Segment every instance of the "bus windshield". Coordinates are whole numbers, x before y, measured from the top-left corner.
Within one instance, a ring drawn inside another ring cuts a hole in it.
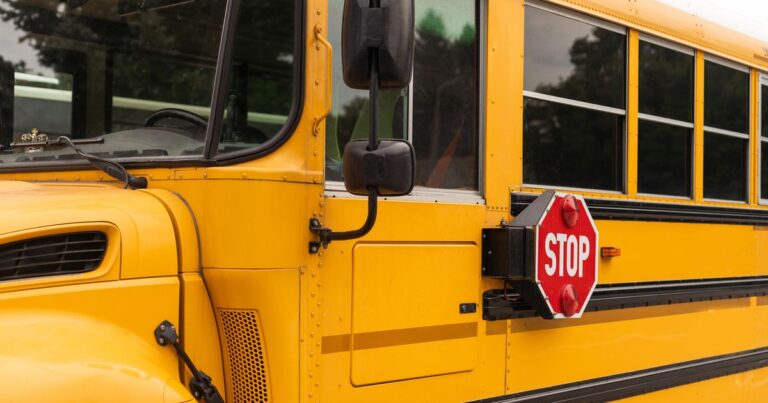
[[[82,145],[83,151],[108,158],[199,158],[203,153],[208,122],[211,113],[215,74],[224,20],[226,0],[0,0],[0,168],[18,164],[71,160],[79,158],[71,149],[57,146],[24,146],[25,142],[38,142],[64,136],[74,139],[99,139],[102,141]],[[281,2],[268,1],[252,6],[242,5],[240,21],[250,21],[238,27],[235,38],[236,47],[250,47],[249,53],[236,50],[231,66],[235,73],[228,83],[234,90],[227,94],[223,138],[219,147],[220,152],[250,147],[268,141],[284,125],[292,103],[293,77],[293,5],[281,5],[281,13],[261,8],[275,8]],[[270,31],[274,26],[280,29],[255,36],[256,30]]]

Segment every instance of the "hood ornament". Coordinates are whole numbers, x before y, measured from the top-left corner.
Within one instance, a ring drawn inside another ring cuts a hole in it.
[[[20,142],[23,143],[46,143],[48,140],[48,134],[40,133],[37,128],[32,128],[29,133],[25,133],[21,135]],[[36,153],[44,151],[45,147],[41,145],[37,145],[33,146],[29,146],[24,148],[24,153]]]

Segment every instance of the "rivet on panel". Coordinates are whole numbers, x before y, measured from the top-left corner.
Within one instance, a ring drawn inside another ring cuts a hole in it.
[[[288,179],[287,175],[283,175],[282,179],[284,180],[282,181],[287,181]]]
[[[310,337],[313,338],[314,336],[314,332],[310,332]]]
[[[318,178],[313,178],[313,183],[318,183]]]
[[[319,283],[318,281],[317,286],[319,289],[322,285],[322,283],[320,282]]]
[[[311,292],[310,295],[311,297],[315,297],[315,292]]]
[[[248,176],[247,173],[242,173],[241,176],[243,179],[247,179]]]
[[[208,174],[207,172],[203,172],[203,173],[202,175],[204,179],[207,179],[208,178]]]

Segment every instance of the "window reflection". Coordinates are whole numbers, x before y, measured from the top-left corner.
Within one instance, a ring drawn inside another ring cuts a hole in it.
[[[200,155],[213,86],[213,72],[216,65],[226,0],[197,0],[193,2],[170,2],[161,8],[150,8],[139,12],[135,0],[72,1],[34,0],[0,0],[0,116],[0,161],[11,162],[66,160],[76,158],[72,150],[54,147],[30,153],[21,148],[9,149],[8,145],[35,128],[53,138],[63,134],[76,138],[103,136],[104,143],[84,145],[82,150],[109,157]],[[164,108],[181,109],[200,118],[196,124],[166,117],[147,128],[145,120]]]
[[[638,192],[643,193],[680,196],[690,196],[691,186],[691,129],[664,124],[655,122],[640,120],[639,125],[638,154]]]
[[[639,64],[639,112],[686,122],[693,122],[693,95],[694,59],[693,55],[684,53],[645,41],[640,41]]]
[[[524,90],[623,109],[625,104],[625,59],[626,36],[619,33],[531,6],[525,6],[525,39]]]
[[[624,114],[625,58],[626,36],[613,31],[528,5],[525,17],[525,89],[523,135],[523,181],[527,184],[561,186],[619,191],[623,189],[624,167]]]
[[[704,114],[705,126],[728,130],[741,133],[749,133],[749,74],[711,61],[705,61],[705,110]]]
[[[265,143],[276,136],[285,125],[294,102],[294,60],[295,2],[287,2],[280,0],[241,1],[233,51],[233,58],[230,73],[223,131],[218,148],[220,153],[236,152],[258,146]]]
[[[710,198],[739,201],[747,201],[747,147],[749,135],[749,73],[708,60],[705,63],[705,105],[704,118],[705,130],[704,153],[704,196]]]
[[[525,183],[594,189],[621,190],[623,182],[624,117],[617,115],[532,99],[526,99],[524,103],[524,130],[523,179]]]

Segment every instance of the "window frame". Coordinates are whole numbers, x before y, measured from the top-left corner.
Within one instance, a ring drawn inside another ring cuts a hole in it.
[[[211,118],[207,127],[203,154],[186,156],[110,158],[129,169],[138,169],[227,166],[262,158],[277,150],[290,139],[301,121],[306,98],[305,89],[307,17],[307,4],[303,1],[294,0],[294,56],[293,73],[294,83],[292,105],[283,127],[268,141],[252,148],[226,154],[216,154],[216,149],[222,134],[229,68],[232,59],[237,22],[241,0],[226,0],[222,27],[212,87],[211,110]],[[0,164],[0,173],[54,172],[92,170],[93,166],[85,160],[75,160],[28,162],[16,164]]]
[[[487,61],[487,18],[488,0],[474,0],[477,10],[477,39],[478,54],[476,62],[477,68],[478,90],[476,94],[478,107],[478,189],[468,190],[444,188],[434,188],[415,186],[411,193],[405,196],[400,196],[395,199],[401,201],[426,202],[437,202],[485,205],[485,156],[487,75],[486,71]],[[338,198],[349,199],[365,199],[365,197],[351,195],[346,189],[342,181],[324,180],[324,196],[330,199]],[[413,90],[413,79],[408,86],[409,95],[408,100],[408,132],[406,138],[411,143],[413,139]],[[389,197],[379,196],[383,200],[389,200]]]
[[[637,192],[638,196],[665,198],[681,200],[693,200],[695,195],[695,170],[696,166],[695,151],[696,132],[695,127],[695,122],[696,118],[695,113],[696,105],[695,101],[698,94],[696,85],[698,74],[696,67],[696,56],[697,50],[671,41],[640,32],[638,36],[638,48],[641,41],[682,53],[691,56],[693,60],[693,75],[691,100],[692,112],[692,122],[688,123],[684,121],[639,112],[639,65],[638,68],[638,92],[637,109],[638,131],[637,135],[639,140],[639,122],[643,120],[672,126],[685,128],[691,131],[689,142],[691,156],[690,161],[690,175],[689,196],[669,195],[653,193]],[[638,177],[637,181],[639,182],[639,168],[638,171]],[[638,53],[638,64],[640,55]],[[639,158],[639,148],[638,150],[638,160]]]
[[[539,184],[522,181],[522,187],[527,188],[562,190],[616,195],[621,194],[627,194],[628,172],[627,166],[628,156],[628,106],[630,101],[628,87],[629,57],[628,53],[630,42],[629,28],[591,16],[545,3],[540,0],[525,0],[524,7],[529,6],[567,18],[621,34],[625,37],[624,78],[624,110],[612,107],[545,94],[538,93],[534,91],[522,90],[522,97],[523,102],[526,97],[546,102],[556,103],[624,117],[623,122],[623,133],[622,137],[623,145],[621,153],[621,190],[612,190]]]
[[[707,126],[704,123],[704,118],[702,115],[702,157],[707,148],[704,139],[707,132],[715,134],[743,140],[747,140],[746,147],[746,163],[744,168],[745,180],[745,196],[743,200],[711,198],[704,196],[704,177],[705,173],[702,169],[702,200],[707,202],[730,203],[748,205],[751,198],[752,187],[751,182],[750,169],[752,161],[752,144],[751,125],[749,121],[751,118],[751,107],[753,95],[752,76],[753,74],[749,66],[740,64],[722,57],[703,52],[704,61],[702,74],[706,75],[706,63],[707,61],[748,74],[748,113],[747,117],[748,125],[748,134]],[[705,94],[701,94],[703,98],[703,102],[706,104]],[[704,159],[700,163],[705,164]],[[703,113],[707,113],[704,109]]]

